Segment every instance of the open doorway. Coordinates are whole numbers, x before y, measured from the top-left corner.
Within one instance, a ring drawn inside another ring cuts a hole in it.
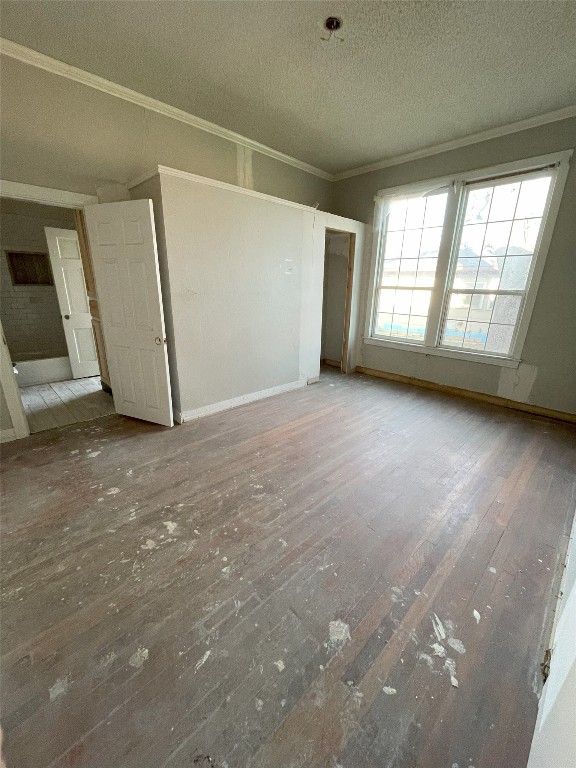
[[[325,238],[323,299],[321,350],[321,363],[347,372],[349,368],[349,337],[353,271],[354,273],[355,233],[326,229]]]
[[[88,254],[83,251],[83,224],[80,211],[21,200],[1,198],[0,203],[1,242],[0,247],[0,318],[30,433],[87,420],[115,412],[110,392],[103,340],[99,334],[96,295],[90,296],[91,271]]]

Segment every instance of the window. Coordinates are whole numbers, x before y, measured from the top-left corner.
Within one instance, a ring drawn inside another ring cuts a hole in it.
[[[49,261],[48,255],[44,253],[39,253],[17,252],[7,251],[6,255],[13,285],[23,286],[40,285],[53,285],[52,273]]]
[[[569,152],[521,166],[517,164],[507,172],[504,167],[393,191],[383,191],[376,200],[376,263],[372,309],[367,340],[429,352],[501,363],[517,359],[521,351],[546,251],[542,243],[549,240],[567,169]]]

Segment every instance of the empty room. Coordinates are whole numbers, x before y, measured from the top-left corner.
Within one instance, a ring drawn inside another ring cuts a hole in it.
[[[576,0],[536,1],[94,0],[0,0],[0,766],[15,768],[573,768],[576,743],[576,158]]]

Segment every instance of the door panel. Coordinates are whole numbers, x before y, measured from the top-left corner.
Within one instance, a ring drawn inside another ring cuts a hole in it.
[[[85,215],[97,289],[115,407],[118,413],[170,426],[173,424],[171,395],[152,203],[148,199],[86,206]]]
[[[95,342],[92,327],[91,317],[78,239],[77,231],[46,227],[45,231],[54,279],[68,350],[73,377],[79,378],[99,375],[99,368]]]

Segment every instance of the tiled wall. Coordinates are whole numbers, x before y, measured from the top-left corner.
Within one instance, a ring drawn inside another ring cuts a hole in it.
[[[55,286],[13,286],[5,252],[14,251],[48,252],[44,230],[45,226],[74,229],[73,212],[65,209],[3,199],[0,203],[0,316],[9,350],[13,360],[24,360],[42,357],[62,357],[68,354]]]

